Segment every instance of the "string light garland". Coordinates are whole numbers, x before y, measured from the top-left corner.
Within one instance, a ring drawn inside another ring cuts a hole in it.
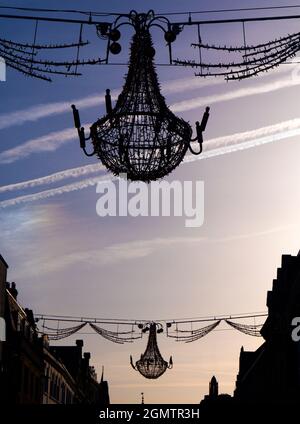
[[[132,326],[132,330],[131,331],[115,332],[102,328],[92,323],[88,323],[94,331],[106,339],[118,344],[131,343],[135,340],[141,338],[142,336],[141,331],[138,335],[134,335],[134,326]]]
[[[299,5],[258,7],[176,12],[166,12],[162,14],[151,11],[139,14],[139,16],[152,14],[153,26],[158,27],[164,31],[169,61],[160,65],[200,67],[201,71],[198,75],[203,77],[208,76],[224,76],[228,79],[242,79],[251,77],[285,63],[297,53],[297,33],[253,46],[249,45],[245,42],[245,23],[300,19],[300,15],[281,15],[233,18],[197,20],[195,16],[203,14],[225,13],[295,8],[299,8]],[[33,62],[28,64],[29,69],[25,67],[27,54],[30,60],[30,51],[35,53],[40,49],[47,50],[48,46],[38,44],[36,38],[36,29],[33,43],[27,43],[28,52],[23,52],[24,57],[12,57],[10,48],[14,48],[19,43],[11,41],[9,46],[5,41],[1,46],[9,57],[8,64],[26,75],[30,75],[39,78],[50,80],[49,76],[42,75],[42,71],[49,74],[54,73],[70,76],[78,76],[77,67],[83,65],[91,65],[128,64],[112,62],[110,59],[121,52],[122,48],[119,39],[121,34],[119,29],[115,29],[123,19],[122,25],[129,22],[135,12],[124,13],[58,9],[26,8],[19,8],[2,6],[0,9],[18,10],[27,14],[16,15],[0,14],[0,19],[23,20],[33,20],[36,27],[44,22],[55,24],[79,24],[79,43],[64,43],[57,44],[56,48],[64,48],[73,47],[78,50],[86,45],[81,39],[83,28],[91,28],[95,31],[99,38],[106,41],[102,59],[93,59],[79,62],[77,57],[72,61],[52,61],[42,58],[35,64],[33,54],[31,58]],[[212,63],[207,63],[184,59],[173,59],[173,45],[178,35],[186,28],[195,28],[199,43],[192,43],[193,47],[204,50],[216,50],[231,53],[244,52],[239,61],[228,61]],[[243,35],[244,41],[243,45],[235,47],[229,46],[218,46],[208,43],[203,43],[200,34],[200,26],[224,24],[233,24],[240,23],[243,28]],[[256,68],[246,70],[245,66],[248,50],[257,50],[260,46],[264,51],[255,51],[262,56],[251,59],[252,65],[257,64]],[[179,15],[187,16],[187,20],[179,21],[172,20]],[[64,66],[68,68],[66,72],[54,68]],[[40,16],[31,16],[28,12],[39,12]],[[65,16],[53,17],[54,13],[64,14]],[[78,14],[84,18],[72,17]],[[238,73],[236,67],[242,67]],[[216,68],[220,68],[220,72],[215,72]],[[38,63],[43,66],[39,68]],[[287,48],[286,52],[282,51]]]
[[[87,324],[87,322],[85,322],[81,324],[80,325],[66,328],[53,328],[49,327],[44,324],[43,325],[43,331],[39,331],[40,334],[47,335],[49,340],[60,340],[71,336],[79,331],[84,328]],[[47,330],[45,333],[45,329]]]
[[[33,43],[22,43],[2,38],[0,38],[0,55],[5,61],[6,65],[26,75],[47,81],[51,81],[50,74],[54,74],[68,76],[78,76],[82,74],[77,71],[78,66],[93,65],[101,63],[101,59],[81,60],[79,58],[79,48],[89,45],[89,41],[82,41],[82,27],[80,31],[79,41],[74,43],[52,44],[38,44],[36,40],[36,30]],[[75,59],[71,61],[64,60],[62,61],[39,58],[38,53],[56,50],[65,50],[75,48],[77,49],[77,55]]]
[[[196,341],[210,333],[212,331],[220,324],[221,320],[219,320],[214,323],[210,325],[194,330],[186,330],[180,329],[178,328],[178,324],[175,323],[175,328],[172,333],[170,329],[174,324],[170,322],[166,324],[167,332],[167,337],[173,338],[177,341],[182,341],[186,343],[188,343]]]
[[[263,324],[243,324],[235,321],[240,320],[262,318],[266,317],[267,313],[247,313],[249,314],[230,315],[184,319],[158,320],[154,321],[121,319],[117,320],[113,319],[106,319],[48,315],[36,315],[36,322],[42,321],[42,329],[41,333],[49,335],[50,338],[58,336],[62,338],[67,337],[79,331],[87,324],[99,335],[108,340],[117,343],[121,343],[132,342],[142,338],[143,334],[147,332],[151,323],[155,323],[159,328],[159,333],[162,333],[164,325],[166,329],[165,333],[167,337],[175,339],[176,341],[191,342],[196,341],[210,333],[218,327],[220,323],[224,322],[234,329],[251,336],[260,336],[259,331]],[[63,328],[59,327],[60,323],[66,322],[78,322],[80,325]],[[44,324],[47,322],[57,322],[57,328],[49,327]],[[203,323],[207,324],[208,322],[212,323],[199,328],[193,328],[196,324]],[[113,326],[117,327],[117,331],[110,330],[104,327]],[[188,325],[191,329],[186,329]],[[125,330],[120,331],[120,328]]]
[[[300,49],[300,32],[271,41],[254,45],[245,45],[236,47],[228,46],[221,46],[199,43],[192,43],[191,46],[202,50],[213,50],[230,54],[235,53],[239,54],[239,60],[226,62],[214,63],[197,62],[189,60],[173,60],[176,64],[194,68],[200,68],[201,72],[194,75],[204,77],[214,76],[224,76],[226,80],[240,80],[252,77],[277,67],[281,64],[294,57]]]
[[[210,317],[176,320],[166,320],[154,321],[122,319],[117,320],[111,319],[85,318],[81,317],[46,315],[36,315],[36,322],[42,321],[42,330],[37,330],[39,334],[47,336],[49,340],[57,341],[71,336],[83,329],[88,324],[94,332],[109,341],[118,344],[132,343],[142,338],[145,334],[149,333],[147,344],[145,351],[134,364],[132,354],[130,357],[130,363],[134,370],[138,371],[142,376],[148,379],[156,379],[160,377],[169,369],[173,368],[173,360],[171,355],[169,362],[165,361],[160,352],[157,341],[157,334],[165,333],[166,337],[171,338],[178,342],[191,343],[203,338],[218,327],[222,321],[228,324],[231,328],[239,331],[245,334],[256,337],[260,336],[260,330],[263,324],[257,324],[251,325],[239,323],[231,320],[242,319],[254,319],[267,316],[265,313],[245,314],[214,317]],[[60,322],[79,322],[79,324],[68,327],[60,328]],[[202,327],[194,329],[195,324],[210,322],[212,323]],[[48,321],[57,323],[57,328],[51,327],[45,324]],[[117,326],[116,330],[111,330],[111,326]],[[186,329],[188,324],[191,329]]]
[[[256,337],[261,337],[261,335],[260,331],[262,327],[262,324],[249,325],[236,323],[229,320],[225,320],[226,323],[235,329],[247,335],[253,336]]]

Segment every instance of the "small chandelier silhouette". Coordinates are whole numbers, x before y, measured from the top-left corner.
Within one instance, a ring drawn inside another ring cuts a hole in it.
[[[172,357],[170,357],[169,363],[164,360],[159,350],[157,343],[157,333],[162,333],[163,331],[161,324],[153,322],[144,326],[140,324],[144,333],[149,331],[149,336],[147,346],[145,352],[141,356],[140,360],[137,361],[134,366],[132,356],[130,356],[130,362],[132,366],[135,370],[140,372],[141,375],[148,379],[156,379],[163,375],[167,369],[167,368],[172,369],[173,365]]]
[[[110,53],[117,54],[121,51],[121,45],[117,42],[121,35],[118,28],[122,25],[129,24],[134,27],[135,32],[132,41],[128,73],[123,89],[118,98],[114,108],[112,104],[110,90],[106,90],[105,102],[106,106],[106,115],[95,122],[90,128],[90,135],[86,138],[84,129],[81,125],[78,110],[72,105],[75,126],[78,132],[81,147],[87,156],[97,155],[104,165],[115,175],[126,174],[129,180],[138,180],[147,182],[159,179],[165,176],[175,169],[182,161],[188,149],[194,154],[200,154],[202,150],[203,136],[209,115],[209,107],[205,110],[201,124],[196,121],[196,137],[192,137],[192,129],[189,123],[175,116],[167,106],[164,98],[161,93],[154,64],[155,51],[149,30],[151,26],[159,26],[164,32],[165,40],[169,45],[174,42],[181,29],[178,25],[172,24],[164,17],[165,28],[162,24],[162,18],[154,15],[153,11],[139,14],[133,10],[129,15],[129,20],[121,23],[117,19],[113,28],[98,28],[102,36],[106,31],[110,41]],[[86,140],[91,140],[94,149],[89,153],[86,148]],[[192,147],[191,142],[198,142],[197,151]]]

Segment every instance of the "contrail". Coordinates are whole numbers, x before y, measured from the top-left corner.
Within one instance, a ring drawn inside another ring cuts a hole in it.
[[[55,102],[46,104],[42,104],[13,112],[0,115],[0,130],[11,127],[12,126],[21,125],[27,122],[33,122],[46,117],[54,116],[59,114],[70,113],[70,104],[76,104],[78,108],[85,109],[97,106],[104,103],[104,89],[102,93],[77,99],[72,99],[68,101]],[[167,81],[161,83],[162,91],[165,94],[173,94],[195,90],[195,89],[199,88],[225,84],[224,79],[202,79],[197,77],[183,78]],[[272,74],[284,74],[291,71],[291,68],[280,67],[276,70],[274,70]],[[112,90],[111,94],[113,99],[116,99],[121,90],[120,88]],[[258,80],[268,78],[270,74],[263,74],[257,77]],[[297,65],[291,67],[294,69]]]
[[[172,105],[171,108],[173,112],[180,112],[187,111],[195,109],[199,107],[205,106],[224,101],[228,101],[243,97],[252,96],[252,95],[261,94],[277,91],[285,88],[289,88],[300,84],[300,78],[295,79],[291,78],[289,79],[279,80],[264,84],[261,84],[253,87],[243,88],[232,91],[225,93],[217,94],[203,97],[197,97],[178,102]]]
[[[25,158],[33,154],[44,152],[51,152],[55,151],[63,145],[68,142],[77,138],[78,136],[75,128],[66,128],[66,129],[59,131],[52,132],[43,136],[31,139],[13,148],[3,151],[0,155],[0,164],[9,164],[21,159]],[[87,128],[91,126],[91,123],[84,124]]]
[[[28,203],[33,202],[39,200],[45,199],[66,193],[83,189],[92,186],[96,185],[99,181],[106,180],[112,181],[118,177],[113,177],[105,175],[106,176],[99,177],[99,176],[82,180],[78,182],[69,184],[56,188],[47,190],[33,194],[21,196],[11,199],[0,202],[0,208],[5,208],[9,206],[13,206],[24,203]]]
[[[234,143],[231,145],[225,145],[222,147],[215,148],[211,150],[209,149],[205,151],[199,156],[189,155],[185,158],[183,163],[187,163],[210,158],[251,148],[278,141],[300,135],[300,127],[284,131],[285,132],[270,135],[260,138],[239,143]]]
[[[300,118],[295,120],[287,121],[267,127],[260,128],[257,130],[234,134],[230,136],[216,138],[208,141],[205,150],[201,156],[194,156],[190,155],[185,158],[184,163],[194,162],[193,161],[206,159],[250,148],[296,136],[300,134]],[[51,189],[36,193],[17,197],[0,202],[0,208],[2,208],[49,198],[57,195],[79,190],[95,185],[100,181],[116,180],[116,177],[105,175],[85,179],[81,181],[65,185],[57,188]],[[37,179],[35,184],[31,179],[32,188],[34,184],[39,185],[40,179]],[[2,191],[9,191],[8,186],[2,188]],[[61,171],[67,173],[71,170]],[[27,184],[28,182],[18,184]],[[253,136],[256,134],[255,139]]]
[[[98,172],[105,169],[101,163],[96,163],[98,164],[93,164],[69,169],[51,174],[40,178],[28,180],[23,182],[8,185],[0,187],[0,193],[26,189],[48,184],[52,184],[68,178],[76,178]]]
[[[47,104],[42,104],[13,112],[8,113],[0,115],[0,129],[8,128],[12,126],[21,125],[27,122],[34,122],[39,120],[39,119],[56,115],[66,113],[71,113],[70,105],[74,103],[79,107],[83,109],[95,106],[104,103],[104,95],[98,95],[89,96],[81,99],[75,99],[68,101],[51,103]],[[112,92],[115,97],[116,93]]]
[[[194,158],[199,159],[206,157],[210,157],[211,151],[214,152],[218,149],[223,149],[229,145],[233,152],[235,145],[244,145],[248,140],[252,143],[258,140],[263,144],[261,140],[269,140],[265,137],[277,134],[279,136],[282,134],[288,134],[292,131],[297,131],[300,127],[300,119],[298,118],[292,120],[284,121],[280,123],[271,125],[248,131],[232,134],[225,136],[218,137],[205,141],[204,146],[204,153],[200,156]],[[57,172],[47,176],[23,182],[8,185],[0,187],[0,193],[17,190],[21,190],[29,188],[33,188],[41,185],[54,183],[69,178],[75,178],[97,172],[105,169],[102,164],[92,164]],[[184,159],[191,161],[194,156],[189,159]]]
[[[103,93],[89,96],[83,98],[68,100],[70,101],[55,102],[46,104],[42,104],[32,107],[0,115],[0,129],[8,128],[12,126],[21,125],[27,122],[33,122],[38,120],[44,118],[61,114],[67,113],[71,114],[70,104],[75,104],[80,109],[85,109],[98,106],[104,103],[105,93],[103,89]],[[224,80],[219,79],[213,80],[204,80],[196,78],[184,78],[162,83],[162,91],[165,93],[179,93],[185,91],[189,91],[206,86],[211,86],[223,84]],[[122,89],[116,89],[111,91],[112,99],[116,99],[121,90]]]
[[[75,128],[68,128],[61,131],[52,132],[46,135],[29,140],[22,144],[10,149],[3,151],[0,155],[0,164],[9,164],[23,158],[35,153],[41,152],[54,151],[67,142],[75,138],[77,134]]]
[[[182,112],[213,104],[218,102],[227,101],[239,98],[276,91],[281,89],[295,86],[300,84],[300,78],[292,78],[283,80],[281,79],[268,83],[246,88],[236,90],[225,93],[203,97],[199,97],[175,103],[169,107],[174,112]],[[27,141],[18,146],[0,153],[0,164],[8,164],[29,156],[34,153],[49,151],[54,151],[69,141],[77,137],[76,131],[72,128],[68,128],[63,130],[55,132],[33,139]],[[189,83],[186,79],[182,81],[180,88],[183,90],[188,86],[193,89],[194,85],[190,80]],[[169,89],[175,90],[176,86],[174,81],[169,84]],[[83,104],[90,104],[88,99],[82,99]],[[0,129],[1,127],[1,116],[0,118]],[[92,124],[85,124],[88,127]],[[79,102],[76,103],[80,106]]]

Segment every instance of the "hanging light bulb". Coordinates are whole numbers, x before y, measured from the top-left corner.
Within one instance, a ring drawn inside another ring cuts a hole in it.
[[[119,43],[115,42],[111,43],[111,44],[109,48],[110,52],[115,55],[119,54],[121,51],[121,45]]]
[[[123,88],[113,108],[109,91],[107,89],[106,100],[107,112],[105,116],[96,121],[90,128],[90,136],[86,138],[83,130],[78,123],[78,110],[72,105],[74,115],[75,125],[78,131],[81,146],[86,153],[84,140],[91,139],[93,146],[93,152],[87,155],[96,154],[105,166],[115,175],[126,174],[128,180],[139,180],[148,182],[164,177],[176,168],[182,161],[188,149],[195,154],[201,153],[203,140],[202,134],[205,129],[209,113],[209,108],[206,109],[201,125],[196,123],[196,137],[192,139],[192,128],[188,123],[174,115],[167,106],[165,100],[160,91],[158,80],[153,61],[155,53],[149,29],[149,22],[154,21],[144,14],[136,14],[132,19],[135,30],[132,41],[128,74]],[[176,39],[176,32],[170,27],[165,33],[169,43]],[[116,55],[120,52],[121,46],[115,41],[110,46],[110,51]],[[113,41],[119,39],[119,31],[115,29],[110,32],[110,37]],[[199,147],[197,153],[190,145],[192,141],[198,141]]]
[[[149,324],[149,336],[147,346],[144,354],[142,354],[140,359],[134,365],[133,362],[132,356],[130,356],[130,362],[133,368],[146,378],[149,379],[156,379],[160,377],[167,369],[173,367],[173,362],[171,356],[169,363],[164,360],[159,350],[157,343],[157,332],[162,329],[159,324],[153,322]]]
[[[113,41],[114,41],[114,42],[119,40],[121,36],[121,34],[119,30],[117,29],[112,29],[109,34],[109,38]]]

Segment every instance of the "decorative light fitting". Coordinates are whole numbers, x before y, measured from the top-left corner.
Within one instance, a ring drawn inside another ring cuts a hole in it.
[[[137,361],[134,366],[132,356],[130,356],[130,362],[132,366],[135,370],[140,372],[141,375],[148,379],[156,379],[163,375],[168,368],[172,368],[173,364],[172,357],[170,357],[169,363],[164,360],[159,350],[157,343],[157,333],[163,332],[162,326],[158,323],[152,322],[144,327],[142,331],[145,332],[149,331],[149,336],[147,346],[145,352],[141,356],[140,360]]]
[[[126,174],[128,179],[132,180],[151,181],[164,177],[176,168],[182,161],[188,149],[194,154],[200,154],[202,150],[203,136],[209,115],[209,107],[205,110],[201,124],[196,121],[196,137],[192,139],[192,128],[188,123],[174,115],[167,106],[164,98],[161,94],[153,60],[155,54],[149,29],[153,25],[158,26],[165,31],[165,39],[169,44],[175,40],[180,28],[169,26],[167,30],[159,24],[154,22],[159,19],[151,11],[146,14],[131,13],[129,23],[136,29],[132,41],[129,68],[124,87],[117,100],[115,107],[112,106],[110,90],[106,90],[105,102],[107,114],[93,124],[90,129],[90,135],[86,138],[84,129],[81,125],[78,110],[72,105],[75,127],[77,128],[81,147],[87,156],[97,155],[104,165],[115,175]],[[122,23],[110,30],[109,37],[113,41],[110,45],[110,52],[116,54],[120,52],[121,48],[120,44],[116,42],[120,37],[119,27]],[[93,146],[93,151],[89,154],[86,149],[86,142],[91,139]],[[191,147],[191,143],[197,141],[199,145],[197,152]]]

